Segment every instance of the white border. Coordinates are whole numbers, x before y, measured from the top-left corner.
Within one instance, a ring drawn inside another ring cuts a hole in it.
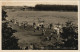
[[[79,13],[80,14],[80,10],[78,11],[78,32],[79,34],[78,34],[78,50],[1,50],[1,47],[0,47],[0,52],[80,52],[80,33],[79,33],[80,32],[80,27],[79,26],[80,26],[79,22],[80,22],[80,18],[79,17],[80,17]],[[25,2],[25,1],[20,1],[18,0],[18,1],[8,0],[8,1],[0,1],[0,17],[1,17],[1,12],[2,10],[1,10],[2,2],[11,2],[12,1],[12,2]],[[78,9],[80,9],[80,6],[79,6],[80,5],[79,2],[78,2]],[[0,46],[1,46],[1,35],[0,35]],[[28,1],[26,1],[26,2],[34,2],[30,0],[30,1],[28,0]],[[43,0],[48,2],[49,1],[49,2],[51,1],[52,2],[51,0],[50,1],[49,0]],[[2,24],[0,23],[0,28],[1,28]],[[0,34],[1,34],[1,29],[0,29]],[[1,20],[1,18],[0,19]],[[40,0],[39,0],[40,1]],[[78,1],[79,1],[79,0]],[[36,1],[35,1],[36,2]]]

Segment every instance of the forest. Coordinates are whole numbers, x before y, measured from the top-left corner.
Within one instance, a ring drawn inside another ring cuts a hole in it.
[[[35,6],[35,10],[39,10],[50,11],[78,11],[78,6],[74,5],[44,5],[40,4],[42,5],[39,4]]]

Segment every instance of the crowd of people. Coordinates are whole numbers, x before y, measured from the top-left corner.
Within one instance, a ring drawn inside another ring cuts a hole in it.
[[[42,34],[46,35],[45,34],[44,31],[45,33],[46,29],[52,29],[54,33],[56,33],[58,36],[63,30],[62,29],[62,25],[60,24],[53,25],[51,22],[48,26],[47,24],[48,27],[46,28],[44,24],[44,22],[38,22],[40,23],[33,22],[32,27],[33,29],[34,27],[34,33],[36,29],[37,30],[42,30]],[[16,20],[14,19],[13,19],[8,22],[11,22],[19,26],[23,26],[24,29],[27,29],[25,28],[29,25],[27,21],[24,21],[20,23]],[[10,24],[9,27],[11,27]]]
[[[50,23],[47,28],[45,27],[44,22],[38,22],[40,23],[33,22],[32,27],[33,28],[35,29],[33,30],[35,34],[36,31],[42,31],[41,35],[45,36],[46,34],[46,32],[48,29],[53,31],[50,33],[50,36],[48,36],[45,38],[47,41],[51,40],[52,37],[55,33],[57,35],[57,39],[58,41],[60,37],[60,33],[62,33],[63,29],[62,31],[62,27],[59,23],[59,25],[52,25],[54,24]],[[23,26],[23,27],[26,31],[27,26],[29,25],[27,21],[22,21],[24,22],[20,23],[16,20],[12,19],[13,20],[8,21],[14,24],[19,26],[19,27]],[[13,27],[10,25],[8,25],[8,27]],[[24,47],[24,49],[25,49],[25,48]]]

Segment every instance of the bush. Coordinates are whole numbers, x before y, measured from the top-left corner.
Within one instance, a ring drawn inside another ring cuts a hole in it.
[[[63,39],[65,40],[63,40],[64,42],[64,47],[75,49],[78,49],[78,32],[76,32],[77,28],[78,27],[74,26],[74,24],[70,21],[68,21],[68,23],[67,21],[65,25],[67,26],[63,27],[63,33],[61,34]]]

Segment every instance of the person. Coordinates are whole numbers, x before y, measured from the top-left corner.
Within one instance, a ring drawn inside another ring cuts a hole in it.
[[[14,20],[14,24],[17,24],[17,20]]]
[[[28,48],[29,50],[33,50],[34,48],[33,44],[31,43],[29,47]]]
[[[34,33],[37,28],[37,26],[34,26]]]
[[[48,37],[46,37],[49,42],[50,38]]]
[[[19,23],[19,26],[21,26],[21,23]]]
[[[11,19],[11,22],[14,23],[14,19]]]
[[[51,30],[53,25],[52,23],[49,25],[50,27]]]
[[[22,26],[19,27],[23,28],[23,24],[24,25],[22,21],[20,25]]]
[[[36,23],[34,21],[33,26],[34,28],[36,24]]]
[[[26,27],[28,26],[28,23],[25,23],[24,27],[26,31]]]
[[[53,35],[53,33],[51,33],[50,36],[51,38]]]
[[[37,24],[37,30],[40,30],[40,24]]]
[[[47,30],[43,29],[42,30],[42,35],[45,35],[45,31]]]
[[[42,30],[44,27],[43,23],[41,26]]]
[[[20,22],[19,24],[18,22],[19,28],[21,28],[22,24]]]
[[[53,29],[54,34],[58,35],[57,36],[58,41],[59,40],[60,34],[60,28],[58,26],[54,26]]]

